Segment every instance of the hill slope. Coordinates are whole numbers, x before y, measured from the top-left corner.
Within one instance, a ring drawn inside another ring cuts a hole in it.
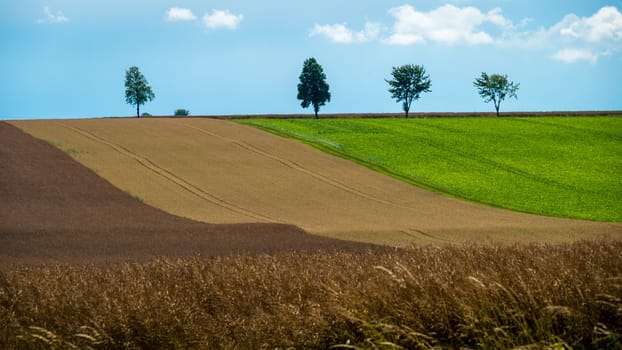
[[[198,254],[209,256],[241,252],[260,253],[291,251],[313,251],[321,249],[367,250],[369,245],[346,242],[310,235],[295,226],[279,224],[250,224],[246,223],[222,225],[207,224],[177,217],[141,203],[115,187],[46,142],[33,138],[7,123],[0,122],[0,266],[16,263],[43,263],[50,262],[73,263],[97,263],[147,259],[159,256],[184,256]]]
[[[501,210],[445,197],[413,186],[372,171],[346,160],[322,153],[306,145],[252,128],[227,121],[199,118],[158,118],[154,119],[124,119],[19,121],[12,123],[33,135],[53,143],[121,189],[143,198],[146,203],[174,214],[212,223],[271,222],[294,224],[310,232],[336,237],[392,244],[407,244],[413,242],[455,242],[476,240],[519,241],[567,241],[605,234],[622,237],[622,225],[552,218]]]
[[[349,159],[403,180],[457,197],[504,208],[543,215],[612,222],[622,222],[622,188],[619,180],[622,173],[622,118],[616,117],[589,118],[585,117],[559,118],[521,118],[349,119],[302,120],[249,119],[240,121],[280,135],[298,139],[324,151]]]

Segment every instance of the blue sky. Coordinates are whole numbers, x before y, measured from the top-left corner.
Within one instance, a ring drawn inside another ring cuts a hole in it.
[[[124,102],[124,70],[133,65],[138,66],[153,88],[156,98],[140,109],[155,115],[171,114],[176,108],[187,108],[193,114],[312,113],[301,108],[296,97],[296,86],[303,61],[314,56],[324,68],[333,99],[319,113],[376,112],[399,112],[402,106],[391,99],[386,82],[392,67],[405,64],[422,64],[431,76],[433,90],[414,103],[410,111],[493,111],[493,107],[478,96],[471,82],[482,72],[507,74],[509,79],[521,84],[517,100],[508,100],[501,104],[501,111],[590,110],[622,110],[622,7],[620,1],[580,0],[399,0],[316,1],[276,0],[248,1],[168,0],[0,0],[0,119],[31,118],[121,116],[132,115],[136,109]]]

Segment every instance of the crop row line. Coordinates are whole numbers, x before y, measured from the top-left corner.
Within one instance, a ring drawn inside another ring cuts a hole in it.
[[[592,193],[583,189],[540,176],[534,174],[501,162],[464,151],[449,147],[445,147],[442,143],[436,142],[428,138],[426,139],[418,139],[418,141],[431,147],[442,151],[445,153],[451,153],[463,158],[469,159],[478,163],[494,168],[502,170],[508,173],[523,177],[547,185],[583,193]],[[437,129],[445,131],[454,131],[454,130],[436,125],[418,124],[418,127]],[[404,132],[399,130],[390,130],[393,132],[399,132],[405,135],[409,135]]]
[[[409,210],[416,210],[414,208],[373,196],[350,186],[338,180],[314,171],[307,168],[294,161],[283,158],[243,141],[234,139],[220,135],[204,129],[181,123],[176,123],[198,131],[233,143],[246,150],[273,160],[278,162],[286,167],[303,173],[324,183],[354,195],[386,205]]]
[[[263,220],[271,222],[283,222],[238,206],[202,189],[168,170],[158,165],[147,157],[141,156],[118,144],[114,143],[94,134],[80,128],[68,125],[58,122],[58,124],[79,134],[99,143],[107,146],[119,153],[135,161],[148,170],[174,184],[197,197],[210,203],[229,210],[236,213],[255,219]]]

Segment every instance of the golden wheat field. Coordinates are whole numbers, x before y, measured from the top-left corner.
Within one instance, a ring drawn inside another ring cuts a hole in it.
[[[101,119],[16,121],[10,123],[38,138],[47,140],[116,186],[149,204],[176,215],[211,223],[268,222],[294,224],[312,233],[346,239],[402,246],[414,243],[433,243],[475,241],[519,242],[564,242],[601,236],[622,237],[622,225],[543,217],[501,210],[450,198],[412,186],[339,158],[319,152],[303,144],[228,121],[203,118],[155,118],[145,119],[105,118]]]
[[[431,246],[376,253],[286,254],[253,256],[241,255],[210,259],[201,258],[161,259],[143,264],[124,264],[105,267],[83,266],[50,266],[16,269],[0,275],[0,347],[25,349],[409,349],[622,349],[622,262],[619,258],[620,240],[550,245],[497,245]]]

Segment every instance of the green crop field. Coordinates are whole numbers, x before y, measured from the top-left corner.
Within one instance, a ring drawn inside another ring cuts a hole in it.
[[[533,117],[529,118],[450,118],[428,119],[257,119],[238,120],[244,124],[254,126],[279,135],[295,138],[322,150],[357,162],[371,168],[411,183],[453,196],[504,208],[546,215],[616,222],[622,221],[622,117],[573,117],[569,118]]]

